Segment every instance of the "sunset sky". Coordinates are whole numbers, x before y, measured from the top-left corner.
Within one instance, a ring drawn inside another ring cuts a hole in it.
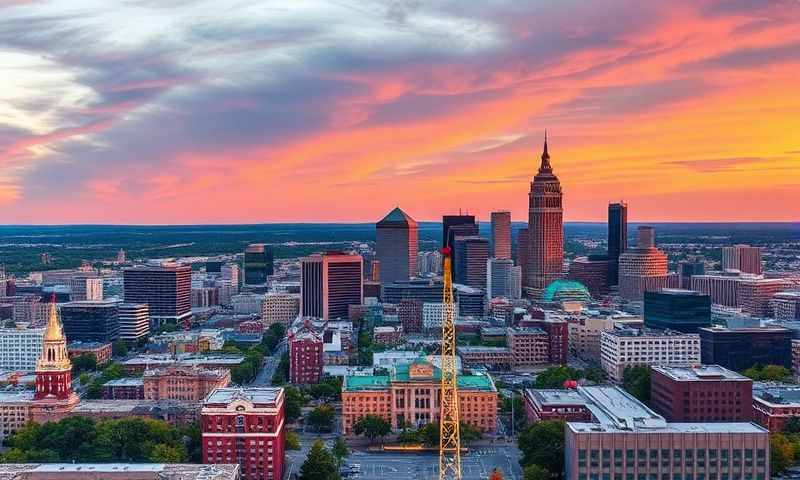
[[[510,209],[515,220],[526,220],[529,183],[538,166],[544,129],[548,131],[551,162],[563,186],[566,221],[604,221],[608,201],[626,200],[633,221],[797,221],[800,217],[800,0],[508,0],[398,1],[342,0],[225,1],[151,0],[44,1],[0,0],[0,223],[249,223],[295,221],[377,221],[397,204],[418,220],[439,220],[442,214],[468,210],[487,221],[490,210]]]

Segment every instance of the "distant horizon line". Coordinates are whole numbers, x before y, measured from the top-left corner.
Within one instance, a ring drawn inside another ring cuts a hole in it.
[[[0,224],[0,228],[7,227],[179,227],[202,226],[254,226],[277,225],[373,225],[378,221],[285,221],[281,222],[231,223],[62,223]],[[666,221],[650,221],[628,220],[628,224],[635,224],[672,225],[676,224],[705,225],[714,224],[718,225],[757,224],[780,224],[787,225],[800,224],[800,219],[795,221],[779,220],[719,220],[685,221],[674,220]],[[563,225],[572,224],[586,225],[595,224],[606,224],[606,221],[574,220],[576,221],[564,221]],[[428,220],[417,220],[417,224],[442,224],[442,221]],[[483,223],[490,224],[490,220],[476,220],[479,224]],[[512,221],[512,224],[527,224],[523,221]]]

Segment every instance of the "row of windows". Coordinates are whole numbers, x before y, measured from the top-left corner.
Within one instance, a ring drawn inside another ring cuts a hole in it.
[[[689,473],[684,475],[678,474],[671,475],[663,472],[659,478],[659,474],[641,474],[635,475],[631,473],[626,473],[624,480],[766,480],[764,473],[757,473],[756,475],[748,474],[743,475],[713,474],[706,475],[700,473],[696,475]],[[602,474],[584,474],[578,475],[578,480],[612,480],[612,478],[610,474],[606,473]],[[619,473],[613,474],[613,480],[622,480],[623,476]]]

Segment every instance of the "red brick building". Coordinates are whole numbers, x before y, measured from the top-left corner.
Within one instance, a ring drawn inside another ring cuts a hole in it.
[[[146,370],[142,378],[144,398],[148,400],[171,400],[198,401],[203,400],[214,389],[227,387],[231,379],[230,371],[225,369],[207,369],[196,366],[171,365],[166,367]]]
[[[521,326],[538,328],[544,331],[548,337],[548,362],[555,364],[566,364],[568,359],[569,347],[569,330],[567,320],[562,318],[540,319],[531,319],[524,320]]]
[[[669,422],[750,422],[753,415],[753,397],[752,380],[737,373],[717,365],[705,365],[694,367],[651,366],[651,407]]]
[[[531,423],[550,420],[558,420],[572,422],[591,422],[592,415],[587,405],[587,399],[574,389],[555,390],[543,389],[525,389],[523,396],[526,416]]]
[[[292,384],[314,384],[319,382],[321,377],[324,363],[323,360],[323,336],[314,331],[309,327],[304,327],[295,333],[289,335],[289,379]]]
[[[753,388],[753,419],[771,432],[781,432],[789,418],[800,417],[800,386],[762,384]]]
[[[284,447],[284,390],[280,388],[254,387],[250,388],[223,388],[215,390],[205,400],[201,413],[203,464],[240,464],[242,480],[277,480],[283,477]]]
[[[112,357],[112,343],[92,342],[71,342],[67,347],[70,359],[86,354],[93,354],[97,363],[99,365],[107,363]]]
[[[507,333],[507,343],[512,355],[512,368],[527,367],[546,364],[550,362],[550,340],[548,334],[543,330],[539,328],[527,327],[519,327],[515,328],[508,328]],[[564,332],[564,339],[567,339],[567,332]]]

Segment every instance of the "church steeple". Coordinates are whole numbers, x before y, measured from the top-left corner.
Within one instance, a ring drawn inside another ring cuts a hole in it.
[[[35,399],[54,397],[61,399],[69,398],[72,393],[71,386],[71,363],[68,356],[66,339],[58,315],[54,298],[50,305],[49,315],[43,339],[43,346],[41,354],[36,366],[36,386]]]

